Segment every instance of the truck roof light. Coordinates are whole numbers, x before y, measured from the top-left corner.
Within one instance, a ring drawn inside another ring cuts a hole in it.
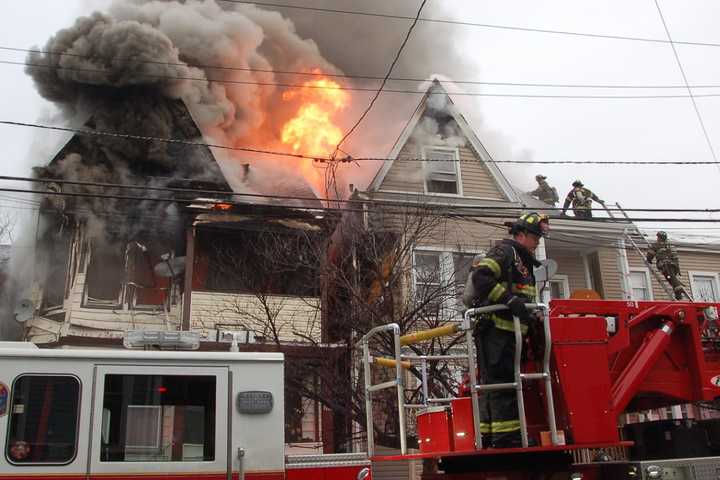
[[[124,346],[129,349],[138,348],[158,348],[162,350],[197,350],[200,345],[200,337],[198,332],[180,331],[162,331],[140,330],[131,330],[126,333],[124,340]]]

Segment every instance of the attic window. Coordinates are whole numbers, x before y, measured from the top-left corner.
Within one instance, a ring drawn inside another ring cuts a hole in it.
[[[425,173],[425,189],[426,193],[440,194],[461,195],[461,191],[459,165],[459,154],[457,148],[427,146],[422,149]]]

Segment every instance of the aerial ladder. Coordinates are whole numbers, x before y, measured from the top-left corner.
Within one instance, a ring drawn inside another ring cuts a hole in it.
[[[669,300],[675,300],[674,291],[669,287],[667,281],[664,277],[646,257],[646,252],[644,252],[638,242],[642,242],[647,250],[651,248],[651,244],[637,226],[630,218],[617,201],[613,206],[617,212],[620,212],[625,221],[613,214],[613,210],[606,205],[608,204],[602,204],[609,217],[614,220],[623,223],[627,222],[628,226],[624,230],[624,237],[629,243],[632,248],[639,256],[645,265],[665,292]],[[683,288],[683,293],[689,300],[693,300],[686,288]]]
[[[488,480],[573,479],[577,480],[668,478],[705,480],[697,471],[720,471],[720,446],[713,450],[702,444],[692,451],[691,459],[670,455],[665,459],[644,455],[645,438],[624,438],[618,425],[624,413],[693,402],[708,402],[720,397],[720,342],[717,325],[720,304],[678,301],[553,300],[548,308],[541,304],[525,305],[542,314],[542,354],[535,357],[524,355],[518,317],[514,317],[516,340],[513,383],[483,384],[475,367],[474,324],[481,315],[507,307],[495,305],[467,310],[462,320],[429,330],[404,334],[397,324],[378,326],[362,337],[357,346],[361,353],[364,374],[368,453],[374,462],[421,460],[435,462],[436,468],[423,472],[422,480]],[[482,444],[478,396],[502,389],[516,390],[522,441],[520,448],[496,449]],[[430,393],[427,363],[461,360],[467,365],[470,379],[469,395],[436,398]],[[372,399],[384,389],[393,389],[397,408],[399,455],[379,455],[375,445],[373,427],[377,415],[385,417],[393,412],[375,410]],[[410,346],[450,334],[465,348],[462,354],[427,356],[419,355]],[[421,402],[412,404],[406,401],[405,371],[419,365],[423,373]],[[578,451],[630,450],[629,458],[618,461],[578,461]],[[377,357],[379,345],[392,345],[391,357]],[[391,380],[376,382],[386,367],[393,373]],[[414,433],[417,450],[412,452],[408,433]],[[666,434],[661,433],[649,443],[663,443]],[[680,454],[688,456],[687,444]]]

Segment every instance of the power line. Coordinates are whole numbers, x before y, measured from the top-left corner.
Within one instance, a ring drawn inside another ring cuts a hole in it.
[[[667,85],[663,84],[653,85],[623,84],[594,84],[526,82],[491,81],[444,79],[442,83],[462,84],[488,86],[532,87],[563,88],[614,89],[687,89],[686,85]],[[266,73],[315,77],[325,77],[370,80],[384,80],[381,76],[341,74],[312,71],[294,71],[241,67],[197,64],[190,64],[179,62],[167,62],[132,58],[133,63],[156,65],[185,67],[190,66],[201,69]],[[258,82],[249,82],[193,77],[176,77],[147,74],[137,74],[157,78],[209,81],[220,83],[239,83],[255,85],[263,85],[305,87],[305,85],[293,84]],[[93,56],[74,53],[48,50],[0,46],[0,50],[50,55],[65,56],[94,60]],[[0,61],[0,63],[12,65],[23,65],[32,67],[104,73],[113,73],[108,70],[87,69],[54,65],[35,64],[26,62],[6,61]],[[390,76],[388,80],[395,81],[423,83],[432,81],[432,78],[415,78]],[[375,92],[377,88],[358,88],[313,86],[309,88],[367,91]],[[720,84],[699,84],[689,86],[694,89],[715,88],[720,88]],[[409,93],[423,93],[413,90],[392,90],[386,89],[385,92]],[[454,95],[462,95],[464,92],[450,92]],[[112,60],[125,60],[113,56]]]
[[[0,191],[16,193],[25,193],[42,195],[123,200],[134,201],[146,201],[162,203],[196,204],[213,205],[220,203],[233,203],[211,199],[188,199],[149,197],[97,193],[63,192],[8,188],[2,187]],[[408,205],[402,205],[407,209],[403,211],[393,210],[383,210],[382,213],[393,214],[401,213],[408,214],[409,209],[421,211],[423,215],[429,215],[450,216],[458,218],[490,218],[507,219],[510,215],[499,213],[454,213],[449,211],[445,212],[443,208],[450,211],[451,207],[422,205],[418,206]],[[720,219],[702,218],[629,218],[627,222],[678,222],[701,223],[720,223]],[[310,207],[302,209],[312,211],[339,212],[347,212],[364,213],[363,208],[333,207]],[[593,218],[582,221],[594,223],[617,223],[617,219]],[[505,209],[519,211],[524,209],[517,207],[477,207],[489,211]],[[259,204],[258,207],[293,209],[293,206],[267,205]],[[572,218],[568,217],[551,217],[555,219]],[[359,205],[363,202],[355,201]]]
[[[671,35],[660,6],[658,0],[653,0],[657,9],[665,31],[667,35],[673,53],[689,95],[699,123],[709,149],[715,162],[719,160],[718,159],[705,125],[689,84],[685,71],[674,43],[673,43]],[[720,165],[718,167],[720,170]]]
[[[126,134],[106,131],[82,129],[44,125],[10,121],[0,121],[0,124],[45,129],[79,134],[91,136],[105,136],[148,142],[157,142],[188,145],[191,146],[213,148],[279,156],[289,157],[312,160],[326,161],[328,159],[320,157],[315,157],[286,152],[281,152],[243,147],[235,147],[231,146],[198,142],[183,139],[163,138],[130,134]]]
[[[466,26],[493,29],[497,29],[568,36],[630,41],[665,44],[670,43],[668,40],[655,38],[593,33],[514,26],[455,20],[421,17],[417,21],[431,23]],[[241,0],[219,0],[227,3],[248,4],[277,8],[293,9],[326,13],[363,16],[403,20],[414,20],[409,16],[347,10],[282,4]],[[675,41],[674,44],[710,47],[720,47],[720,43],[707,42]]]
[[[511,94],[453,91],[445,92],[423,91],[407,89],[387,88],[382,92],[415,95],[426,95],[481,96],[499,97],[538,98],[601,99],[686,98],[690,95],[570,95],[538,94]],[[318,90],[332,90],[366,92],[377,92],[378,88],[362,87],[353,87],[337,85],[332,86],[278,82],[264,82],[249,80],[234,80],[205,77],[176,76],[136,72],[135,76],[165,80],[180,80],[254,86],[266,86],[290,88],[304,88]],[[484,86],[495,86],[533,88],[575,88],[598,89],[688,89],[686,85],[611,85],[589,84],[563,84],[541,83],[462,81],[447,80],[442,83],[465,84],[474,84]],[[0,64],[22,66],[33,68],[50,70],[100,74],[115,74],[113,70],[74,67],[5,60],[0,60]],[[692,85],[694,89],[720,88],[720,84]],[[406,81],[423,82],[428,82],[433,79],[405,79]],[[701,94],[701,96],[720,96],[720,94]],[[163,62],[144,62],[137,62],[154,64]],[[324,77],[329,75],[321,74],[312,74]],[[181,65],[169,63],[165,65]]]
[[[417,23],[421,13],[428,0],[422,0],[412,23],[408,29],[406,34],[400,46],[397,51],[393,60],[379,88],[371,100],[369,104],[355,123],[345,134],[337,144],[332,156],[334,158],[343,143],[356,129],[371,110],[383,90],[409,39]]]
[[[0,175],[0,181],[14,181],[66,185],[150,191],[173,193],[185,193],[199,195],[220,195],[224,197],[243,197],[279,200],[293,200],[308,201],[331,202],[353,204],[370,204],[379,206],[408,207],[409,203],[378,200],[332,199],[328,198],[262,194],[255,193],[230,192],[223,190],[200,189],[117,183],[89,181],[69,180],[58,178],[37,178]],[[720,208],[691,209],[675,208],[624,208],[622,211],[629,212],[697,213],[720,213]],[[515,206],[485,206],[471,205],[455,207],[447,205],[438,204],[437,208],[454,208],[462,210],[479,210],[500,211],[509,210],[514,211],[527,210],[527,207]],[[605,207],[603,208],[592,208],[588,210],[601,212],[612,211],[621,211],[620,208]],[[559,212],[563,208],[547,206],[540,210]],[[206,199],[207,204],[222,203],[222,199]],[[424,204],[425,207],[434,207],[434,204]],[[23,200],[16,197],[7,197],[19,200]]]
[[[329,158],[251,148],[247,147],[238,147],[192,141],[188,140],[137,135],[98,130],[93,130],[37,124],[4,120],[0,120],[0,125],[24,127],[66,132],[91,136],[106,136],[128,140],[180,144],[191,146],[213,148],[246,152],[311,160],[319,162],[325,162],[334,161]],[[560,164],[593,165],[664,165],[669,166],[676,165],[680,166],[697,165],[719,165],[720,161],[606,161],[556,160],[492,160],[492,163],[503,164],[523,164],[532,165],[541,164],[545,165]],[[361,157],[348,159],[334,160],[344,163],[364,161],[383,162],[444,162],[467,163],[483,162],[482,160],[434,159],[416,158]]]
[[[600,100],[623,99],[670,99],[687,98],[692,95],[680,94],[607,95],[533,94],[493,93],[453,91],[425,91],[390,88],[384,88],[381,93],[389,93],[415,95],[445,95],[473,97],[569,99],[595,99]],[[360,87],[311,85],[291,83],[273,82],[263,82],[248,80],[230,80],[196,77],[163,75],[137,72],[135,76],[166,80],[181,80],[255,86],[267,86],[289,88],[306,88],[310,89],[367,92],[378,92],[378,88]],[[505,82],[477,82],[481,84],[491,86],[540,87],[539,86],[565,88],[571,87],[594,88],[613,88],[617,89],[626,88],[638,89],[669,88],[688,88],[684,86],[620,86],[541,84],[528,84]],[[101,74],[115,74],[111,70],[58,66],[60,65],[47,65],[23,62],[0,60],[0,64],[21,66],[51,70],[79,72]],[[696,94],[695,97],[720,97],[720,93]],[[700,85],[689,88],[720,88],[720,85]]]

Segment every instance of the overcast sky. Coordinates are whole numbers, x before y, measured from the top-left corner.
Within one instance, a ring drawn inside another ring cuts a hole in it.
[[[453,98],[496,159],[551,160],[713,161],[689,98],[659,99],[555,99],[457,96]],[[428,76],[435,73],[454,79],[496,82],[629,85],[682,85],[682,78],[669,44],[579,37],[420,22],[407,49],[412,54],[411,42],[443,37],[436,52],[430,44],[421,63],[406,57],[395,76]],[[543,172],[564,196],[572,180],[579,177],[602,198],[628,207],[683,208],[718,208],[720,204],[715,193],[720,183],[720,166],[553,166],[502,167],[514,183],[524,191],[534,188],[533,175]],[[423,16],[513,26],[663,39],[667,37],[653,0],[616,0],[600,2],[550,1],[430,0]],[[6,6],[0,19],[0,47],[28,48],[42,45],[59,29],[70,25],[77,15],[90,13],[99,2],[88,0],[26,0]],[[2,93],[0,119],[25,122],[60,123],[52,106],[40,98],[21,66],[0,64]],[[720,43],[720,3],[708,0],[666,1],[659,2],[674,40]],[[29,175],[30,166],[46,163],[63,138],[56,134],[18,127],[0,126],[3,155],[1,175]],[[683,89],[615,89],[449,86],[447,90],[468,92],[587,95],[685,95]],[[682,46],[676,47],[691,84],[720,85],[720,47]],[[720,155],[720,96],[696,99],[712,142]],[[397,44],[380,47],[372,44],[360,50],[388,66]],[[392,0],[393,14],[400,3],[405,14],[412,15],[419,2],[415,0]],[[316,13],[315,28],[333,29],[333,15]],[[289,4],[335,7],[333,0],[286,0]],[[406,28],[409,22],[365,17],[364,22],[388,22],[388,28]],[[0,50],[0,61],[23,61],[25,54]],[[720,232],[720,224],[693,224],[693,232]],[[447,65],[447,44],[451,44],[462,64]],[[23,206],[8,199],[9,194],[0,191],[0,208]],[[408,94],[403,101],[409,116],[419,98]],[[720,87],[694,90],[699,93],[720,93]],[[352,2],[356,11],[368,6],[363,1]],[[379,101],[398,101],[390,94]],[[390,88],[408,88],[395,82]],[[374,155],[385,156],[388,151],[376,151]],[[354,70],[353,74],[379,74]],[[401,118],[389,123],[399,126]],[[398,132],[388,132],[392,140]]]

